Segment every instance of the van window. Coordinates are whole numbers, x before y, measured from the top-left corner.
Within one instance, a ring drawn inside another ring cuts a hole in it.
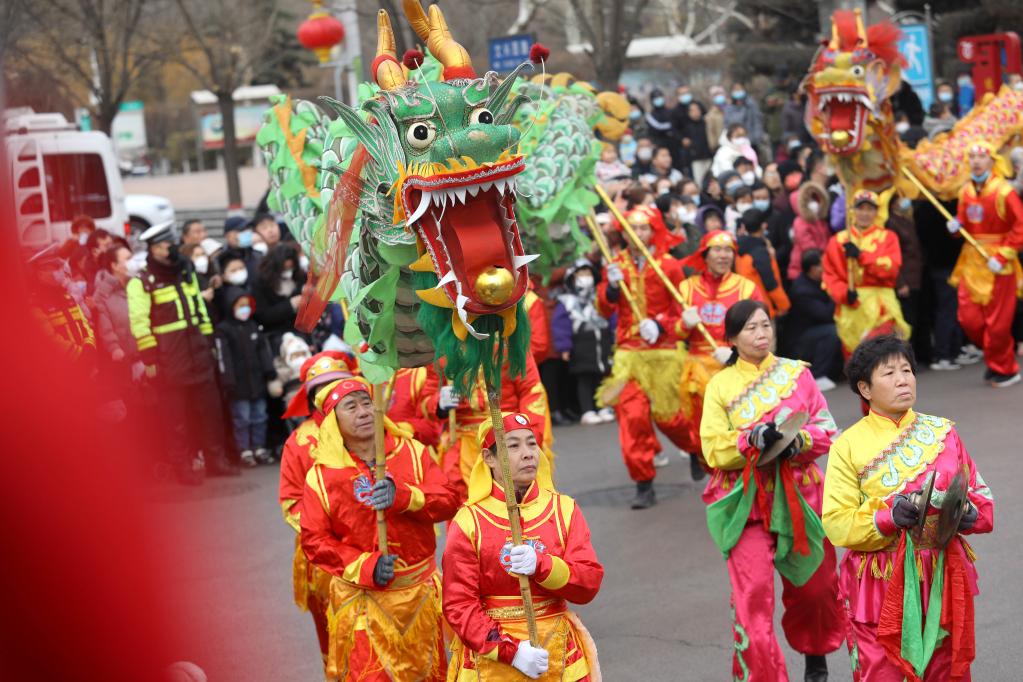
[[[111,217],[112,209],[107,180],[102,157],[98,154],[86,153],[72,153],[70,154],[48,154],[43,157],[50,220],[54,222],[71,221],[75,216],[86,215],[95,219]]]

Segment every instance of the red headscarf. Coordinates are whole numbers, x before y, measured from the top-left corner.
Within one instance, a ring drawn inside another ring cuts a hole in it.
[[[670,249],[686,240],[685,235],[674,235],[668,230],[661,213],[657,208],[645,205],[637,205],[623,216],[633,225],[640,224],[649,224],[653,231],[653,237],[651,243],[651,250],[655,256],[665,255]],[[618,230],[622,231],[622,227],[616,220],[615,225]],[[632,240],[626,239],[628,245]]]
[[[683,260],[683,266],[697,272],[703,272],[706,267],[705,257],[708,250],[714,246],[726,246],[730,248],[737,254],[738,250],[736,239],[731,233],[725,230],[714,230],[703,235],[698,250]]]
[[[538,445],[543,446],[543,425],[535,425],[527,414],[519,413],[505,413],[503,415],[503,424],[505,433],[516,430],[528,429],[534,432]],[[491,423],[489,419],[482,423],[477,434],[477,442],[481,449],[488,449],[494,446],[496,442],[496,437]]]

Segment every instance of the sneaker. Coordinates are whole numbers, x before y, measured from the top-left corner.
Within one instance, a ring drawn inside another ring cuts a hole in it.
[[[637,482],[637,492],[631,503],[631,508],[635,510],[646,509],[656,504],[656,495],[653,486],[653,480]]]
[[[670,458],[665,452],[656,454],[653,460],[654,467],[660,468],[666,466],[670,463]]]
[[[818,388],[822,392],[826,392],[834,389],[837,387],[836,383],[826,376],[823,376],[814,380]]]
[[[249,467],[256,467],[258,463],[252,450],[245,450],[240,453],[240,458],[243,464]]]
[[[602,422],[611,422],[616,420],[616,416],[613,408],[609,407],[605,407],[598,411],[598,415],[600,416]]]
[[[698,457],[690,456],[690,466],[691,476],[693,480],[698,482],[706,477],[706,472],[700,462]]]
[[[938,361],[930,364],[930,369],[937,371],[952,371],[961,369],[963,367],[956,362],[946,359],[942,359]]]
[[[968,344],[963,346],[960,353],[955,360],[956,363],[960,365],[970,365],[979,362],[983,357],[983,353],[979,348],[972,344]]]
[[[1021,376],[1018,372],[1011,375],[1000,374],[994,372],[989,382],[992,387],[999,388],[1003,388],[1011,386],[1021,381]]]
[[[580,419],[580,423],[584,425],[594,425],[602,423],[601,419],[597,412],[591,410],[584,413]]]
[[[267,448],[261,447],[255,450],[253,454],[256,461],[260,464],[268,464],[273,463],[274,459],[270,452]]]

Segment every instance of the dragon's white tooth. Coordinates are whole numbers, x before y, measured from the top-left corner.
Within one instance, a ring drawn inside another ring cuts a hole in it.
[[[449,270],[438,282],[435,288],[440,288],[449,283],[456,282],[456,277],[454,272]]]
[[[452,191],[459,202],[464,204],[466,199],[466,188],[462,187],[456,189]]]
[[[424,214],[425,214],[431,202],[431,194],[433,193],[423,191],[419,205],[410,217],[408,217],[406,221],[406,225],[410,225],[414,223]]]
[[[442,190],[437,190],[430,193],[433,204],[442,207],[445,205],[446,193]]]
[[[527,265],[531,262],[539,258],[539,254],[532,254],[528,255],[521,255],[523,256],[515,255],[513,258],[513,265],[515,270],[518,270]]]
[[[471,185],[466,188],[469,194],[473,197],[477,196],[477,195],[480,190],[480,185]]]
[[[485,192],[489,190],[490,190],[493,185],[493,183],[488,181],[488,182],[481,183],[479,186],[481,191]]]
[[[502,179],[503,180],[497,180],[494,182],[494,186],[497,191],[499,195],[503,195],[505,193],[506,185],[506,181]]]

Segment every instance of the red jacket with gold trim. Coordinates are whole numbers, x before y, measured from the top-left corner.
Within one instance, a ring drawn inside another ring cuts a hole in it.
[[[318,425],[314,418],[308,418],[290,434],[283,447],[280,469],[279,490],[279,501],[285,521],[298,533],[300,529],[301,502],[304,495],[306,475],[313,465],[313,461],[310,451],[316,446]]]
[[[637,269],[636,263],[627,251],[620,251],[613,260],[622,270],[625,283],[631,294],[642,317],[636,320],[629,302],[622,290],[615,302],[609,299],[606,267],[597,290],[597,310],[606,319],[617,313],[616,345],[620,349],[672,349],[678,340],[671,334],[681,313],[680,307],[653,267],[645,263],[641,273]],[[681,262],[670,255],[662,255],[656,260],[667,277],[676,287],[685,279]],[[655,319],[666,333],[662,333],[653,347],[647,343],[639,336],[639,324],[643,318]]]
[[[962,226],[974,236],[1001,235],[1002,239],[995,241],[994,245],[1008,247],[1016,253],[1023,249],[1023,203],[1011,184],[1001,177],[990,177],[978,192],[973,182],[968,182],[960,189],[957,217]],[[1007,260],[1005,256],[993,253],[1004,265]],[[985,238],[983,243],[991,243]]]
[[[857,287],[871,287],[894,288],[897,280],[902,261],[901,250],[896,233],[881,226],[875,225],[855,235],[855,243],[861,252],[854,267],[854,282]],[[835,234],[830,240],[825,250],[823,261],[823,287],[836,304],[848,304],[848,260],[845,255],[844,245],[850,241],[850,231],[846,229]]]
[[[725,314],[730,306],[741,300],[750,299],[766,302],[755,283],[739,274],[728,272],[720,279],[706,271],[689,277],[680,285],[679,290],[684,302],[685,308],[697,307],[702,322],[711,336],[721,345],[726,345],[724,323]],[[697,328],[690,329],[679,319],[675,330],[678,337],[688,341],[690,354],[710,356],[713,351],[702,334]]]

